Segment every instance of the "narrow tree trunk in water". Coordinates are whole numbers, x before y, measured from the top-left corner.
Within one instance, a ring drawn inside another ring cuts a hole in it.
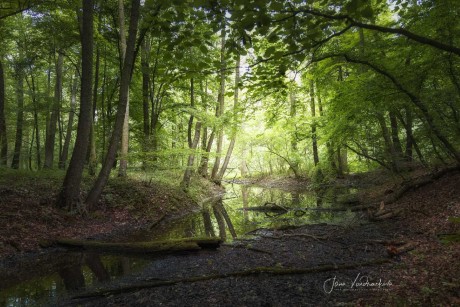
[[[44,168],[53,168],[55,143],[56,129],[61,101],[62,93],[62,83],[63,63],[64,55],[60,52],[59,52],[55,70],[56,70],[55,89],[54,94],[54,98],[48,129],[48,134],[46,135],[45,146],[45,153]]]
[[[139,14],[140,0],[132,0],[129,33],[126,52],[121,77],[118,108],[112,135],[106,156],[102,168],[94,185],[88,195],[86,201],[87,204],[90,209],[95,206],[108,180],[113,163],[115,159],[118,146],[121,137],[128,101],[129,88],[134,62],[135,46],[138,26]]]
[[[93,52],[93,22],[94,0],[83,1],[83,13],[81,39],[82,49],[81,96],[79,119],[78,122],[77,134],[73,152],[60,193],[57,200],[57,205],[62,208],[65,207],[71,210],[80,204],[80,185],[88,147],[88,143],[90,132],[92,104]]]

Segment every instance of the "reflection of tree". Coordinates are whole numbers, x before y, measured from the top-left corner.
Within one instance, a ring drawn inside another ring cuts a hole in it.
[[[195,230],[195,219],[190,219],[184,228],[184,236],[187,237],[192,237],[194,236],[196,231]]]
[[[295,191],[291,192],[291,202],[292,208],[299,208],[300,206],[300,193],[298,191]]]
[[[219,209],[214,205],[213,206],[213,212],[218,224],[219,232],[219,236],[222,240],[226,240],[225,222],[221,213]]]
[[[91,254],[87,254],[85,258],[85,262],[94,274],[99,282],[107,281],[110,280],[110,276],[108,272],[104,266],[101,260],[99,255],[94,253],[89,253]]]
[[[65,289],[69,291],[76,290],[84,289],[85,287],[85,280],[82,272],[82,268],[80,264],[77,264],[67,267],[64,268],[59,271],[59,275],[62,279],[64,283]]]
[[[247,186],[243,185],[241,188],[242,195],[243,209],[243,215],[245,220],[247,221],[248,219],[248,212],[247,210],[248,206],[249,190]]]
[[[221,197],[220,199],[213,204],[213,211],[217,221],[219,228],[219,230],[220,238],[224,240],[226,237],[225,224],[227,224],[229,230],[233,238],[236,238],[237,236],[236,232],[227,211],[223,205],[223,202]]]
[[[202,215],[204,224],[205,232],[206,236],[213,237],[215,237],[215,234],[214,229],[212,225],[211,216],[208,207],[204,207],[202,211]]]
[[[323,189],[318,189],[316,192],[316,201],[317,207],[322,207],[323,201],[323,199],[325,195],[325,190]]]

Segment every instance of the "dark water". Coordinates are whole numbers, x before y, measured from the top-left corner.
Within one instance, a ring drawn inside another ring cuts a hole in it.
[[[191,237],[214,236],[223,238],[228,241],[241,237],[248,236],[251,231],[261,228],[269,228],[296,225],[324,223],[334,224],[349,223],[354,220],[355,214],[349,211],[328,211],[323,209],[339,207],[336,203],[337,194],[345,191],[329,190],[318,193],[310,191],[288,191],[233,184],[226,186],[226,193],[222,198],[213,200],[203,205],[202,211],[157,227],[151,231],[139,233],[119,241],[150,241]],[[108,282],[129,274],[134,274],[156,259],[147,256],[126,256],[76,252],[67,252],[54,254],[43,259],[37,259],[32,269],[23,270],[19,269],[14,277],[7,280],[0,281],[0,305],[7,306],[50,306],[55,305],[73,293]],[[274,203],[290,210],[284,211],[263,212],[250,210],[255,207],[262,207],[267,203]]]

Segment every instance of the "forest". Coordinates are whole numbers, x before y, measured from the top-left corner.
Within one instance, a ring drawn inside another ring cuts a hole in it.
[[[454,305],[460,301],[457,259],[460,252],[460,4],[457,0],[5,0],[0,3],[0,221],[0,274],[11,281],[0,284],[0,302],[17,306],[38,304],[28,283],[31,272],[18,273],[18,266],[44,266],[36,256],[24,260],[24,254],[46,249],[51,258],[62,249],[104,250],[98,257],[79,251],[84,256],[61,256],[58,265],[63,289],[87,292],[53,292],[44,305],[62,301],[100,307],[108,303],[126,305],[184,304],[190,298],[197,305],[218,305],[232,297],[232,305],[328,305],[341,303],[372,305],[384,297],[387,304]],[[158,271],[169,278],[156,280],[153,262],[142,268],[142,283],[113,284],[101,291],[88,287],[88,273],[99,281],[110,279],[109,268],[115,260],[103,258],[107,248],[114,254],[162,253],[164,263],[177,271]],[[327,292],[328,273],[352,279],[358,274],[390,280],[390,291],[348,291],[340,281]],[[220,251],[210,261],[188,249],[208,249],[209,244]],[[188,276],[183,265],[208,261],[209,267]],[[228,294],[222,279],[244,280]],[[284,260],[275,256],[281,242],[290,248]],[[324,257],[324,262],[305,263],[301,254]],[[177,250],[194,255],[176,264]],[[58,269],[44,268],[32,276],[47,276]],[[257,284],[259,295],[239,295]],[[132,235],[146,230],[157,234],[152,237]],[[185,297],[160,292],[163,286]],[[299,285],[297,289],[282,290],[285,284]],[[439,265],[438,274],[426,266]],[[356,244],[365,244],[364,255]],[[199,299],[192,293],[206,293]]]

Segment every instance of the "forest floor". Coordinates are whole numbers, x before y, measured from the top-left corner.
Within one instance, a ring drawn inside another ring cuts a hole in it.
[[[347,225],[318,224],[278,229],[259,229],[250,233],[250,237],[238,239],[231,244],[221,246],[217,251],[206,250],[196,253],[169,256],[157,259],[139,274],[124,277],[116,284],[67,303],[88,306],[178,306],[182,305],[193,306],[323,306],[366,305],[393,306],[397,305],[452,306],[460,304],[460,242],[442,242],[440,236],[444,234],[460,234],[460,225],[452,220],[460,216],[460,172],[454,171],[420,187],[412,189],[390,204],[384,204],[406,179],[385,177],[380,173],[373,173],[339,179],[335,184],[362,187],[360,197],[370,203],[380,203],[380,210],[397,210],[398,214],[378,221],[369,221],[370,211],[362,213],[360,221]]]
[[[460,216],[460,171],[452,171],[441,177],[409,190],[399,198],[389,201],[398,191],[404,183],[416,181],[415,177],[424,176],[424,171],[416,171],[405,177],[391,177],[386,173],[378,172],[349,176],[332,183],[334,185],[358,188],[361,204],[378,204],[379,209],[399,213],[380,220],[370,220],[376,210],[362,211],[353,223],[342,225],[321,224],[275,229],[258,229],[215,250],[203,250],[198,252],[157,257],[140,272],[122,277],[114,283],[83,298],[66,301],[64,305],[105,306],[213,306],[217,305],[246,306],[279,306],[408,305],[447,306],[460,305],[460,243],[454,239],[449,243],[443,242],[443,235],[460,233],[460,223],[454,221]],[[168,186],[129,179],[112,181],[104,193],[100,209],[86,217],[71,215],[53,208],[52,201],[56,195],[60,177],[53,174],[32,178],[28,175],[10,173],[0,178],[0,204],[2,208],[0,228],[1,253],[10,257],[37,250],[39,240],[56,236],[72,238],[92,238],[130,231],[142,226],[151,225],[165,216],[177,216],[195,208],[196,204],[185,194]],[[251,184],[289,188],[305,188],[308,182],[280,178],[273,180],[267,178]],[[85,181],[84,190],[90,185],[90,181]]]
[[[77,214],[58,209],[53,205],[61,184],[64,173],[56,171],[44,171],[37,173],[0,169],[0,259],[4,259],[33,253],[40,250],[40,243],[56,237],[75,238],[96,238],[121,236],[152,225],[169,218],[177,218],[199,208],[197,203],[200,197],[205,197],[210,193],[216,193],[215,188],[205,181],[197,182],[194,187],[195,200],[177,187],[163,183],[126,178],[114,178],[110,180],[102,195],[98,208],[94,211],[87,214]],[[89,177],[84,179],[82,186],[82,194],[88,191],[94,179]],[[200,195],[200,190],[207,190],[205,194]]]

